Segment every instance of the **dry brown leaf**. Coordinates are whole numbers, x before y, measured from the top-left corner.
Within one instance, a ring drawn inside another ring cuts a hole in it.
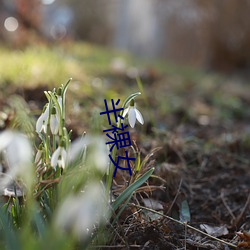
[[[238,247],[243,248],[249,248],[250,250],[250,232],[242,231],[244,232],[237,232],[237,235],[242,239],[240,240],[244,240],[242,242],[238,243]]]

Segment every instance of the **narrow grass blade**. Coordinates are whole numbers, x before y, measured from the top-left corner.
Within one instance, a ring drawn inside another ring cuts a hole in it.
[[[119,210],[119,211],[114,219],[112,223],[113,226],[119,218],[122,212],[123,212],[131,198],[132,198],[133,194],[134,193],[131,193],[123,205]]]
[[[144,175],[139,178],[132,184],[122,192],[118,198],[113,202],[112,207],[114,211],[121,205],[123,201],[129,197],[132,193],[144,183],[146,182],[149,177],[150,177],[154,170],[154,168],[149,169]]]
[[[4,239],[5,239],[6,247],[7,250],[13,250],[13,249],[17,250],[21,250],[19,238],[18,239],[17,234],[13,227],[12,228],[10,223],[9,223],[7,214],[3,212],[1,208],[0,209],[0,232],[3,233]]]

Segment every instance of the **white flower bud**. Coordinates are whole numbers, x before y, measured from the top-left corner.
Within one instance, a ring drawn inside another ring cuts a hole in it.
[[[58,115],[57,111],[55,107],[53,107],[52,110],[50,118],[50,129],[52,134],[54,135],[58,134],[60,124]]]
[[[142,124],[144,124],[144,120],[142,114],[140,112],[135,106],[134,100],[132,99],[130,103],[130,106],[124,110],[123,115],[124,118],[128,113],[128,120],[131,127],[134,128],[136,121],[137,120]]]

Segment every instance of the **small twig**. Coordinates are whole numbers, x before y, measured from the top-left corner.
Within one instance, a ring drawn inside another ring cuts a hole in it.
[[[185,234],[184,245],[184,249],[186,250],[187,248],[187,222],[184,222],[185,230]]]
[[[116,229],[112,224],[113,223],[109,223],[109,224],[112,228],[119,239],[125,244],[126,244],[126,241],[122,238],[125,236],[123,234],[123,237],[122,237]],[[120,228],[121,227],[119,223],[117,223],[117,226]],[[119,231],[122,232],[122,230]]]
[[[226,208],[233,219],[234,222],[236,219],[236,218],[233,213],[229,206],[228,206],[224,196],[224,192],[222,191],[220,196],[223,203]]]
[[[164,192],[165,188],[166,187],[157,186],[153,185],[149,185],[147,186],[139,187],[135,192],[135,193],[146,192],[151,192],[158,189],[159,190],[163,190]]]
[[[37,198],[47,189],[53,186],[53,184],[58,183],[58,180],[57,182],[55,178],[55,181],[52,181],[48,183],[38,192],[33,196],[36,198]]]
[[[185,226],[186,223],[186,227],[195,231],[199,232],[199,233],[204,235],[212,239],[220,242],[234,248],[237,248],[237,246],[233,244],[220,239],[210,235],[200,230],[189,225],[185,222],[182,222],[172,218],[172,217],[165,215],[152,209],[139,205],[133,204],[134,203],[128,205],[134,206],[141,209],[145,209],[146,210],[162,216],[168,219],[184,226]]]
[[[88,248],[92,249],[99,248],[97,249],[102,248],[115,248],[113,249],[117,248],[121,248],[128,247],[127,245],[119,245],[111,246],[101,245],[97,245],[95,246],[91,246]],[[139,245],[129,245],[129,247],[137,248],[141,248],[143,246]]]
[[[39,182],[42,184],[56,183],[59,183],[60,182],[60,178],[58,178],[54,179],[50,180],[52,179],[42,180]]]
[[[233,219],[235,220],[233,221],[235,226],[237,226],[238,222],[239,223],[247,209],[249,205],[250,201],[250,194],[249,194],[246,202],[244,207],[243,208],[241,212],[237,217],[238,218]]]
[[[168,215],[172,209],[172,208],[176,201],[179,193],[180,193],[180,191],[182,184],[182,179],[181,179],[179,184],[178,189],[174,198],[167,212]]]

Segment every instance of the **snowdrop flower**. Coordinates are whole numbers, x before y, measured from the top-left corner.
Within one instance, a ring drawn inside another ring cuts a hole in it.
[[[67,158],[67,153],[64,147],[63,143],[62,142],[54,152],[52,155],[51,160],[51,165],[55,170],[56,166],[58,166],[63,169],[64,169],[66,164]]]
[[[128,113],[128,120],[131,127],[134,128],[136,121],[137,119],[142,125],[144,122],[144,120],[141,113],[140,112],[135,106],[134,100],[133,98],[130,102],[130,103],[129,107],[125,109],[123,113],[123,117],[125,117]]]
[[[85,160],[86,156],[86,152],[88,141],[86,138],[86,136],[78,138],[70,145],[68,152],[68,163],[70,164],[74,163],[75,160],[80,159]]]
[[[68,155],[68,160],[69,164],[73,163],[80,156],[83,162],[87,160],[88,164],[85,165],[89,166],[93,166],[97,169],[102,172],[106,172],[108,168],[109,163],[109,159],[108,154],[109,154],[109,150],[106,146],[105,140],[103,137],[99,136],[95,136],[85,135],[84,137],[76,139],[71,145],[69,148]],[[86,154],[86,150],[88,150],[88,154]]]
[[[5,176],[6,178],[1,181],[1,188],[5,186],[5,187],[17,177],[21,177],[27,186],[30,186],[33,180],[32,163],[32,155],[33,157],[32,148],[30,142],[26,136],[20,133],[15,132],[7,130],[0,134],[0,152],[2,152],[8,168],[7,173]]]
[[[91,146],[91,150],[89,152],[89,156],[87,157],[90,162],[90,164],[87,164],[91,166],[91,162],[99,171],[104,172],[106,172],[108,168],[109,160],[109,156],[108,158],[109,152],[109,151],[107,148],[107,146],[103,137],[99,137],[98,136],[94,137],[91,137],[91,142],[89,146]]]
[[[53,107],[51,112],[50,121],[50,129],[52,134],[55,135],[58,133],[60,124],[59,119],[58,113],[55,107]]]
[[[55,224],[56,228],[65,233],[72,233],[77,239],[81,240],[85,240],[90,237],[96,225],[100,223],[104,223],[107,219],[109,211],[108,206],[108,202],[104,200],[105,193],[100,183],[94,182],[87,186],[85,190],[78,195],[72,195],[67,197],[59,208],[56,215],[55,220]]]
[[[47,131],[47,127],[49,116],[49,104],[47,104],[44,109],[42,114],[41,115],[38,119],[36,125],[36,132],[39,133],[43,131],[45,134]]]

